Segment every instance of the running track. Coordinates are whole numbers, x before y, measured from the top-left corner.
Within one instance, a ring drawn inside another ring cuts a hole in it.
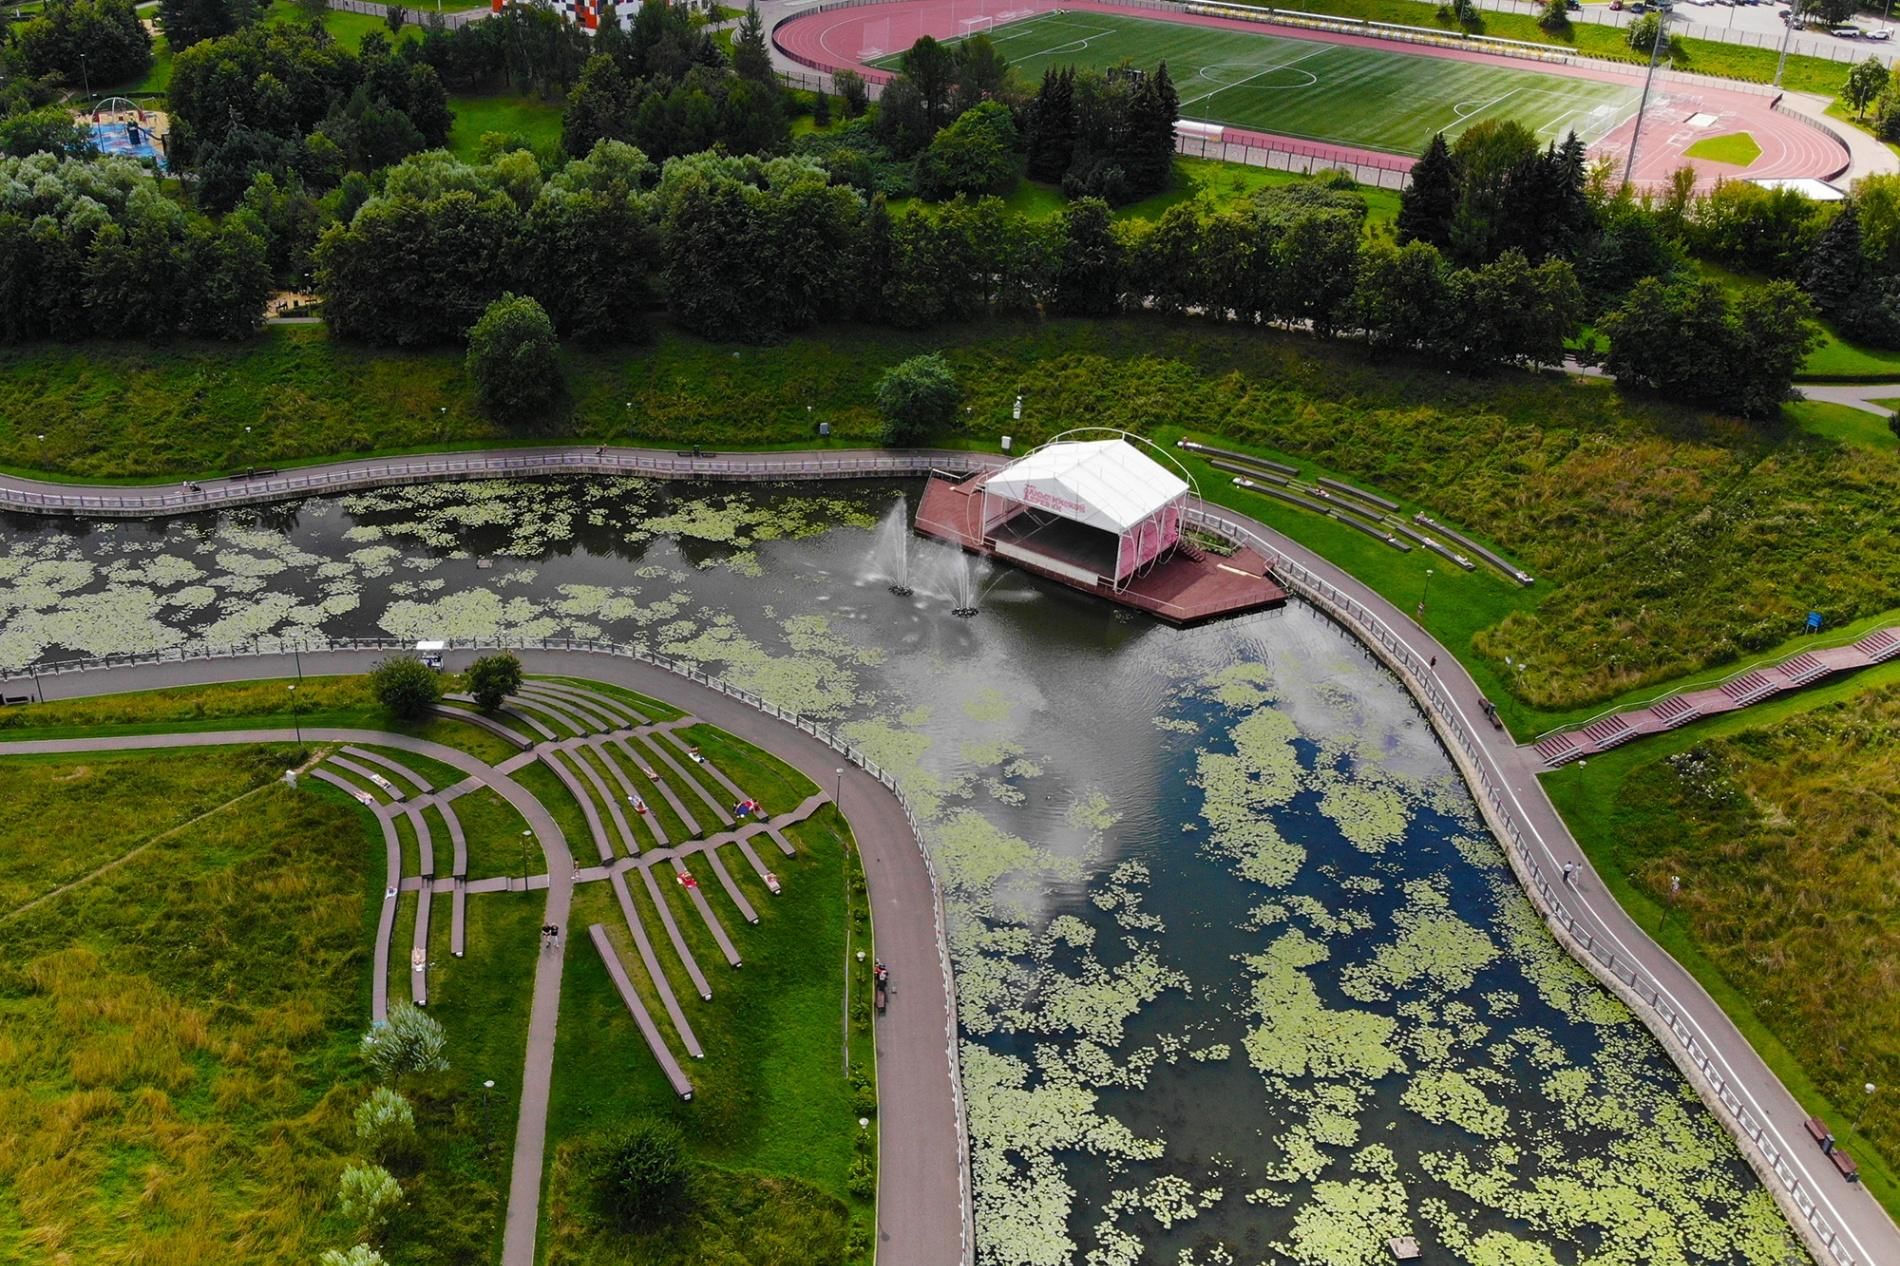
[[[1660,184],[1687,162],[1705,185],[1724,175],[1734,178],[1833,177],[1849,166],[1849,151],[1838,139],[1770,108],[1768,96],[1658,76],[1632,180],[1641,185]],[[883,83],[892,75],[858,60],[872,27],[884,32],[886,55],[926,34],[945,40],[961,35],[960,19],[979,14],[1055,8],[1046,0],[897,0],[893,3],[789,14],[772,29],[772,41],[783,55],[804,66],[825,70],[855,69],[869,81]],[[1441,58],[1640,87],[1641,72],[1592,63],[1561,66],[1484,53],[1404,44],[1376,38],[1196,14],[1131,9],[1099,0],[1061,0],[1064,12],[1093,12],[1370,49],[1392,54]],[[1277,142],[1347,162],[1390,167],[1392,153],[1228,127],[1227,136],[1271,148]],[[1761,156],[1745,168],[1684,158],[1681,152],[1698,138],[1746,130],[1762,148]],[[1631,118],[1593,143],[1592,152],[1622,163],[1635,127]],[[1690,129],[1685,120],[1699,112],[1718,116],[1715,125]]]

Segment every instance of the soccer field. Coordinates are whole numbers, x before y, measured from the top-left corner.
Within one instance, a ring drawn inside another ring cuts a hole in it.
[[[1635,111],[1640,91],[1632,86],[1459,60],[1086,11],[1058,11],[995,25],[986,32],[1015,69],[1033,85],[1050,65],[1106,69],[1128,60],[1144,70],[1165,59],[1179,95],[1181,117],[1281,135],[1410,155],[1421,153],[1434,132],[1452,136],[1482,119],[1515,119],[1547,140],[1572,130],[1591,143]],[[886,56],[871,64],[895,70],[899,57]]]

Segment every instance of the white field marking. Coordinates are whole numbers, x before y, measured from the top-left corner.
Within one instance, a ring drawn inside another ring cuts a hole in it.
[[[1511,88],[1499,96],[1467,110],[1466,103],[1455,103],[1452,108],[1458,122],[1465,122],[1490,109],[1499,103],[1518,92],[1520,88]]]
[[[1316,49],[1286,62],[1266,66],[1256,73],[1234,83],[1224,85],[1194,98],[1181,100],[1180,105],[1184,107],[1202,102],[1229,89],[1241,86],[1268,73],[1291,67],[1304,60],[1333,50],[1336,46],[1329,44],[1321,44]]]
[[[1245,79],[1230,84],[1223,81],[1211,72],[1226,68],[1236,68],[1236,63],[1211,63],[1199,69],[1197,77],[1219,85],[1223,88],[1235,86],[1259,77],[1257,73],[1250,75]],[[1313,72],[1298,69],[1295,73],[1306,75],[1305,83],[1278,85],[1265,85],[1270,90],[1295,89],[1316,86],[1320,81]],[[1241,64],[1238,69],[1247,69],[1247,65]],[[1271,69],[1281,69],[1285,67],[1275,67]]]

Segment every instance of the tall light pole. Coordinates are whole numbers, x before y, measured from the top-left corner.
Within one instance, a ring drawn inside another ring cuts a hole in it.
[[[1429,586],[1435,570],[1428,567],[1425,572],[1424,586],[1417,607],[1417,618],[1421,623],[1425,613],[1429,590]]]
[[[296,684],[290,684],[287,688],[290,695],[291,711],[293,719],[293,725],[297,744],[300,751],[303,747],[303,741],[301,737],[300,720],[300,714],[296,692],[297,688]]]
[[[841,806],[842,779],[844,771],[842,767],[835,768],[836,780],[836,788],[834,794],[834,805]]]
[[[533,834],[532,829],[524,829],[520,836],[521,844],[521,861],[523,884],[523,890],[526,891],[528,874],[528,840]]]
[[[1790,0],[1790,5],[1785,24],[1784,35],[1772,86],[1778,90],[1781,86],[1784,68],[1797,20],[1801,15],[1804,7],[1803,0]]]
[[[1657,9],[1655,13],[1658,21],[1638,110],[1627,156],[1623,182],[1625,186],[1630,184],[1639,141],[1659,55],[1669,40],[1668,26],[1673,13],[1671,9]]]
[[[91,99],[89,80],[89,68],[86,54],[82,52],[79,55],[82,65],[82,77],[86,98],[90,107]]]

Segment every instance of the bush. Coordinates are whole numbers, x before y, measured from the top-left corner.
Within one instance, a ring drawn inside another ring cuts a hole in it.
[[[449,1066],[444,1054],[446,1039],[441,1024],[411,1004],[401,1003],[392,1008],[385,1023],[370,1030],[361,1040],[361,1047],[368,1062],[388,1082],[405,1074],[444,1071]]]
[[[347,1250],[328,1249],[319,1258],[319,1266],[386,1266],[385,1259],[375,1250],[366,1245],[358,1244]]]
[[[686,1157],[684,1139],[678,1129],[667,1123],[649,1120],[636,1122],[594,1147],[591,1169],[603,1211],[625,1231],[656,1226],[685,1206],[690,1194],[690,1163]]]
[[[478,658],[464,674],[464,683],[480,708],[485,711],[492,711],[500,705],[505,697],[519,690],[523,678],[522,667],[518,658],[510,651]]]
[[[562,386],[558,343],[552,321],[536,299],[507,292],[491,303],[470,331],[466,364],[485,410],[499,419],[516,418],[543,410],[559,395]]]
[[[345,1218],[359,1226],[367,1234],[381,1226],[391,1212],[403,1202],[402,1189],[394,1177],[380,1165],[352,1165],[346,1167],[339,1178],[338,1193],[339,1206]]]
[[[853,71],[845,70],[836,73],[833,78],[834,85],[841,98],[845,116],[851,120],[865,115],[869,100],[867,87],[861,75]]]
[[[411,1154],[415,1141],[415,1122],[413,1109],[401,1094],[387,1087],[376,1087],[354,1113],[355,1131],[358,1139],[373,1156],[382,1161]]]
[[[938,133],[916,159],[916,183],[919,194],[927,199],[940,200],[959,195],[1005,194],[1016,184],[1018,165],[1015,149],[1019,138],[1009,108],[998,102],[986,102],[971,109]]]
[[[867,1158],[859,1156],[853,1162],[847,1176],[847,1189],[853,1197],[862,1200],[872,1199],[876,1192],[876,1177],[875,1172]]]
[[[876,404],[885,421],[883,443],[893,446],[913,446],[926,438],[932,429],[947,425],[954,419],[956,407],[961,395],[953,370],[940,353],[931,353],[910,358],[886,371],[876,391]]]
[[[857,1087],[853,1093],[853,1111],[857,1118],[870,1118],[876,1115],[878,1102],[875,1089],[871,1087]]]
[[[398,657],[380,662],[370,675],[372,688],[379,702],[396,717],[405,720],[417,720],[429,714],[441,695],[441,682],[437,673],[419,660],[408,657]]]

